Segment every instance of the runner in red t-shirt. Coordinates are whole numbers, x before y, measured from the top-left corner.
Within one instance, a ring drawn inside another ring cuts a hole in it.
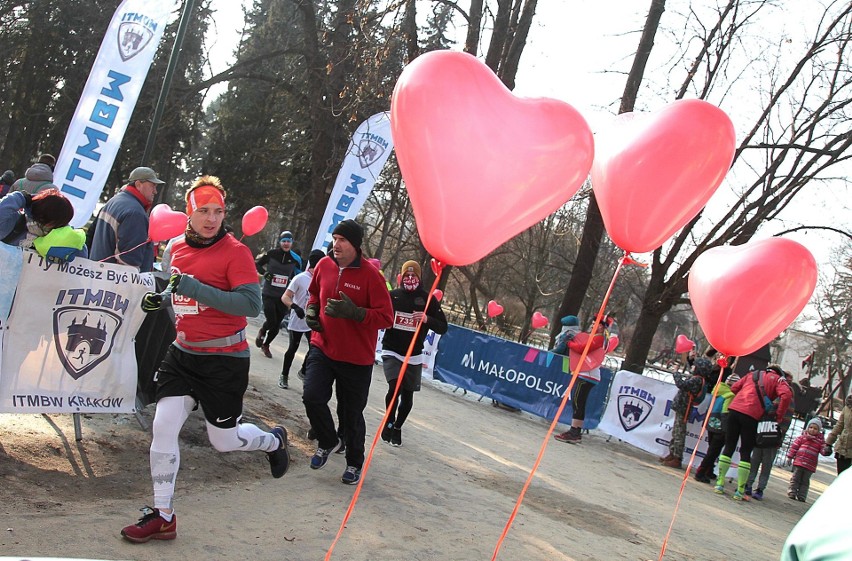
[[[248,384],[250,354],[245,332],[247,316],[257,317],[261,308],[261,297],[253,260],[249,249],[224,230],[225,192],[216,176],[204,176],[196,180],[186,195],[188,224],[184,235],[171,241],[165,252],[163,266],[171,275],[167,291],[163,294],[146,293],[141,308],[148,313],[160,309],[165,295],[171,294],[175,314],[177,336],[156,373],[157,388],[150,461],[154,492],[153,508],[145,507],[138,523],[126,527],[120,532],[127,540],[141,544],[151,539],[166,540],[176,538],[176,519],[172,503],[176,478],[180,463],[178,435],[192,410],[200,405],[204,413],[209,441],[219,452],[261,450],[267,452],[273,477],[282,477],[290,465],[286,430],[279,426],[267,432],[250,423],[241,422],[243,397]]]

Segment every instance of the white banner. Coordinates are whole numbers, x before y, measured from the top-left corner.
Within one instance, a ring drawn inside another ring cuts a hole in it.
[[[167,23],[177,6],[177,0],[124,0],[115,13],[107,30],[69,127],[54,170],[54,182],[72,202],[76,211],[71,226],[82,227],[92,215],[99,197],[105,185],[131,116]]]
[[[340,171],[338,174],[317,234],[311,249],[319,249],[326,250],[332,239],[331,233],[337,224],[343,220],[355,218],[369,195],[393,148],[391,134],[389,112],[382,112],[370,117],[357,128],[350,143]]]
[[[26,251],[17,292],[8,321],[4,324],[0,368],[0,413],[126,413],[134,411],[137,382],[137,369],[134,338],[144,318],[140,303],[145,291],[154,290],[154,279],[151,273],[138,273],[134,267],[101,263],[79,258],[70,263],[58,265],[46,261],[34,252]]]
[[[433,372],[438,348],[438,343],[441,337],[442,336],[432,331],[429,331],[425,339],[422,353],[424,358],[423,365],[423,375],[434,378]]]
[[[670,408],[678,389],[673,384],[654,379],[631,372],[622,370],[617,372],[613,380],[607,406],[598,428],[604,432],[648,452],[661,456],[667,455],[675,414]],[[712,396],[708,394],[704,401],[692,409],[687,426],[684,455],[684,467],[696,445],[697,439]],[[707,448],[707,433],[699,445],[694,465],[699,465]],[[735,467],[738,462],[738,447],[731,465]]]

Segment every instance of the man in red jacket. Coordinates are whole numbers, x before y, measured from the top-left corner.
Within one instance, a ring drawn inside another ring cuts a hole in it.
[[[306,361],[306,375],[303,390],[303,401],[309,420],[318,440],[318,448],[311,460],[311,469],[322,469],[331,455],[345,445],[347,466],[341,478],[344,484],[356,484],[360,480],[364,457],[366,428],[363,412],[366,407],[374,362],[378,331],[391,326],[393,322],[392,302],[382,274],[361,255],[362,227],[349,218],[339,223],[333,231],[333,254],[317,262],[309,289],[309,298],[305,313],[305,321],[313,331]],[[335,382],[337,386],[337,398],[343,405],[344,442],[338,437],[328,404]]]

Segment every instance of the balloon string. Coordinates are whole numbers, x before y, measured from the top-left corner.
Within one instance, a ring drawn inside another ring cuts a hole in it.
[[[124,251],[104,258],[96,262],[105,262],[110,259],[116,258],[120,256],[133,251],[144,245],[153,241],[150,237],[143,242],[129,249]]]
[[[403,361],[397,380],[392,398],[387,406],[379,428],[374,436],[370,447],[367,452],[361,472],[361,476],[349,505],[342,520],[336,535],[324,557],[325,561],[329,561],[335,547],[342,535],[344,529],[353,511],[358,499],[370,465],[372,458],[383,428],[387,426],[392,405],[396,402],[410,358],[417,340],[418,335],[424,322],[421,320],[417,325]],[[433,298],[433,293],[439,283],[444,266],[438,263],[436,276],[426,302],[424,314]]]
[[[706,428],[714,402],[717,396],[719,384],[721,383],[722,372],[720,368],[720,373],[713,390],[712,396],[708,410],[704,418],[698,438],[686,466],[672,516],[672,518],[666,534],[664,537],[658,561],[662,561],[673,529],[677,514],[689,475],[692,463],[695,458],[700,443],[704,437]],[[687,414],[691,411],[688,407]]]
[[[496,559],[503,543],[515,519],[525,495],[542,460],[551,436],[557,424],[566,405],[581,368],[589,351],[597,329],[601,322],[609,299],[611,295],[617,278],[624,265],[631,262],[630,255],[626,254],[620,259],[604,298],[590,331],[590,336],[587,341],[576,365],[573,369],[570,381],[543,441],[534,464],[524,484],[510,516],[496,544],[491,561]]]

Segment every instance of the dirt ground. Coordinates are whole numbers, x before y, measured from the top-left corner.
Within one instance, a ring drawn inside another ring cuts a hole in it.
[[[177,484],[178,539],[135,545],[121,539],[119,530],[139,517],[137,509],[152,502],[147,453],[151,433],[132,415],[86,415],[82,420],[82,440],[77,443],[71,415],[0,415],[0,555],[100,559],[249,559],[324,560],[356,488],[339,482],[345,459],[338,455],[321,471],[308,469],[315,444],[305,439],[308,426],[301,402],[301,383],[292,371],[290,390],[278,389],[277,379],[287,338],[284,333],[272,344],[273,360],[253,352],[251,382],[246,398],[246,418],[265,426],[283,423],[291,434],[292,468],[280,481],[271,478],[263,452],[218,454],[208,444],[201,414],[194,413],[182,432],[181,469]],[[403,448],[393,448],[379,441],[358,502],[329,559],[357,561],[408,560],[453,561],[490,560],[550,423],[526,414],[508,412],[436,382],[425,382],[403,433]],[[549,440],[544,459],[496,559],[534,561],[657,560],[674,511],[683,473],[659,466],[656,457],[594,431],[577,446]],[[815,474],[808,503],[791,502],[784,493],[789,472],[775,467],[764,502],[737,503],[714,494],[710,486],[688,480],[664,560],[776,560],[788,532],[835,476],[828,463]],[[377,366],[367,412],[368,448],[383,413],[384,377]],[[150,425],[154,406],[142,410],[143,420]]]

